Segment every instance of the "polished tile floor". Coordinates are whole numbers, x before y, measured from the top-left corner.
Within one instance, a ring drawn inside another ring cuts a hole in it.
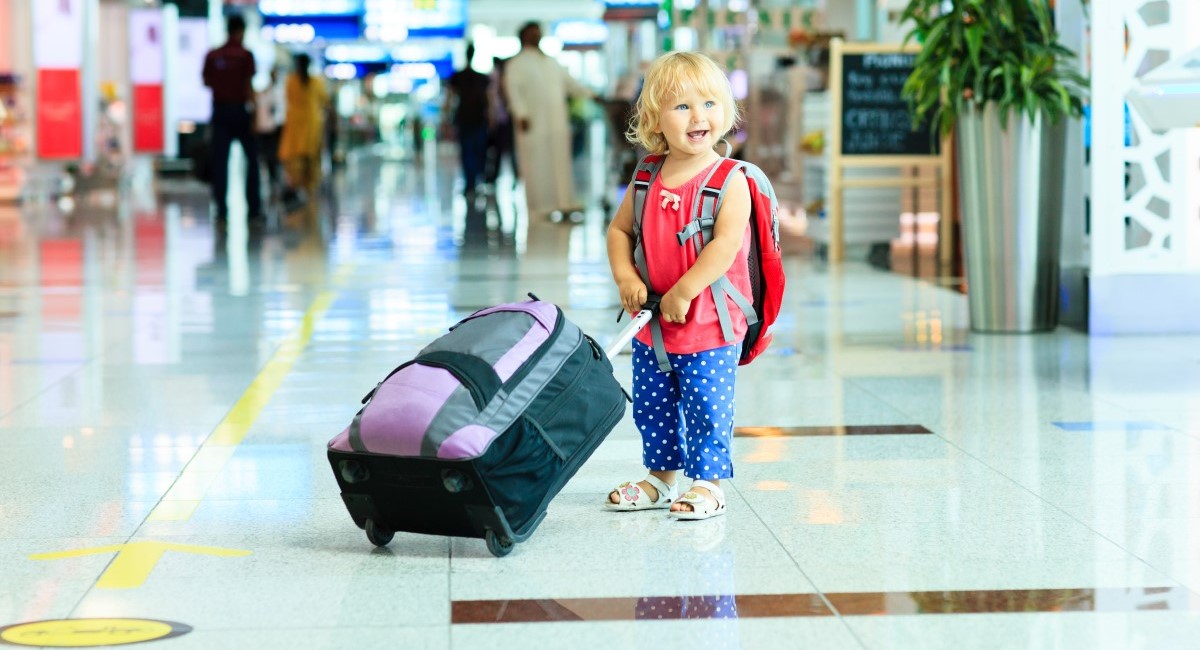
[[[345,512],[325,458],[325,442],[349,423],[363,394],[385,374],[458,319],[481,307],[537,293],[602,339],[615,333],[616,301],[604,260],[603,214],[591,213],[584,224],[525,223],[511,191],[472,207],[455,195],[448,160],[353,156],[315,220],[256,237],[234,218],[225,232],[214,231],[200,187],[134,175],[126,191],[0,209],[0,627],[56,619],[140,619],[169,622],[173,635],[145,647],[182,648],[1200,648],[1200,338],[1090,338],[1067,329],[1041,336],[970,335],[962,294],[856,263],[833,267],[799,256],[789,259],[789,293],[773,351],[740,374],[729,517],[701,523],[670,522],[662,513],[610,513],[599,505],[608,487],[639,474],[639,441],[630,421],[623,422],[557,499],[539,532],[505,559],[493,559],[480,541],[399,535],[389,547],[375,550]],[[129,623],[79,623],[76,641],[133,629]],[[0,630],[0,639],[32,644],[48,638],[29,626]],[[628,383],[628,356],[617,360],[617,374]]]

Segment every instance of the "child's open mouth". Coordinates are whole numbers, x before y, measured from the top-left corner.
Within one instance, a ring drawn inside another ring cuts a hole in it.
[[[706,138],[709,132],[708,130],[698,130],[696,131],[689,131],[687,134],[689,140],[693,142],[700,142]]]

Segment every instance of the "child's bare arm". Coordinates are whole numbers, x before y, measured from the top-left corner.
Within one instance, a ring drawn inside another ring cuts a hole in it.
[[[623,308],[630,314],[636,313],[647,299],[647,289],[635,266],[633,253],[635,244],[635,238],[632,199],[634,191],[631,183],[609,227],[607,234],[607,249],[611,272],[618,289]]]
[[[742,246],[750,217],[751,199],[748,184],[743,180],[727,184],[722,204],[715,223],[712,240],[704,246],[694,265],[688,270],[662,299],[660,309],[663,319],[669,322],[684,323],[692,300],[729,270]],[[739,172],[736,179],[745,179],[744,175]]]

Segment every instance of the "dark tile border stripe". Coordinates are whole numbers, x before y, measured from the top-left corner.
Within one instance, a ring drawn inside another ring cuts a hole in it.
[[[1200,612],[1200,605],[1189,591],[1181,587],[1137,587],[1139,588],[995,590],[837,593],[824,594],[834,609],[829,608],[818,594],[735,595],[676,597],[644,597],[452,601],[452,624],[469,624],[751,618],[842,616],[920,615],[936,614],[1178,611]]]
[[[735,427],[735,437],[756,437],[760,438],[789,437],[855,436],[868,435],[908,435],[929,434],[933,433],[922,425],[853,425],[831,426],[791,427]]]
[[[458,624],[658,620],[693,619],[799,617],[829,616],[834,615],[818,594],[781,594],[776,595],[701,596],[685,597],[648,597],[456,601],[452,602],[452,623]]]

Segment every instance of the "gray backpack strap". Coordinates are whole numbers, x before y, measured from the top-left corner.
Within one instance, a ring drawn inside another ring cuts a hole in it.
[[[745,163],[739,163],[728,173],[720,190],[709,187],[708,182],[718,169],[716,165],[706,178],[702,187],[699,199],[693,210],[693,218],[685,228],[677,234],[680,244],[684,246],[689,239],[693,241],[697,254],[712,240],[716,219],[723,201],[724,192],[731,179],[737,176],[736,172],[745,168]],[[730,282],[726,276],[722,275],[709,287],[717,310],[723,336],[727,343],[733,343],[735,339],[732,321],[725,296],[728,296],[743,313],[749,326],[755,324],[759,320],[750,299],[745,296]]]
[[[649,270],[642,238],[642,223],[646,197],[663,164],[663,160],[651,161],[644,157],[638,165],[633,178],[633,209],[635,240],[634,255],[635,265],[644,282],[649,283]],[[672,371],[665,347],[661,326],[657,313],[649,325],[656,359],[660,371],[667,374]],[[638,176],[641,171],[649,172],[649,178],[639,180]]]
[[[632,180],[633,194],[633,216],[635,240],[634,251],[634,259],[635,265],[644,282],[648,282],[649,277],[648,266],[642,239],[642,231],[643,213],[649,189],[661,169],[662,161],[655,162],[651,161],[647,157],[639,161]],[[647,177],[640,179],[641,172],[648,172]]]
[[[636,246],[640,248],[644,205],[650,188],[660,171],[664,161],[660,159],[656,161],[649,160],[650,156],[640,159],[633,176],[632,183],[634,193],[633,204],[634,231],[637,238]],[[648,178],[639,180],[640,172],[648,172]]]

